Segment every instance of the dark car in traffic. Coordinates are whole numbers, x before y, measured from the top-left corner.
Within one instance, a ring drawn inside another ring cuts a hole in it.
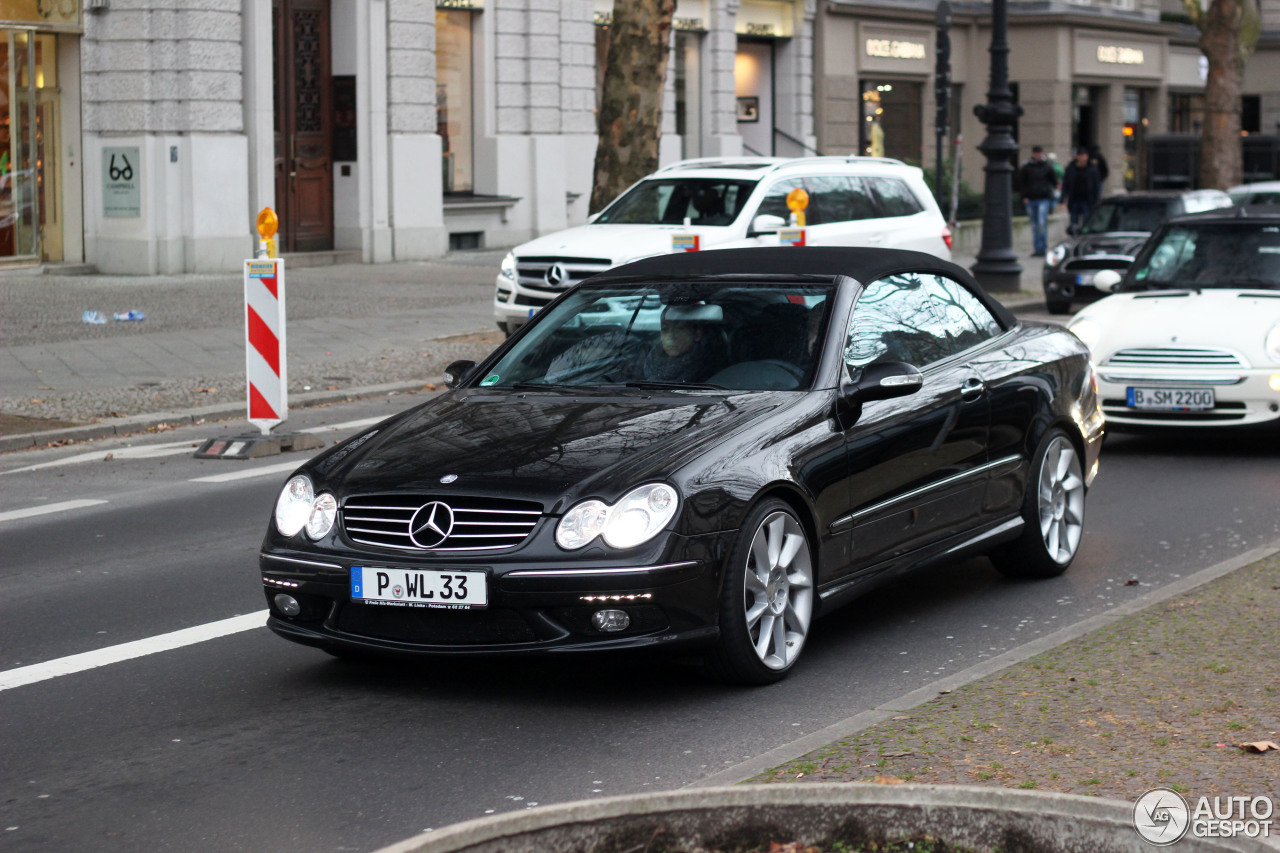
[[[1093,286],[1094,275],[1103,270],[1115,270],[1123,273],[1148,237],[1162,222],[1170,217],[1232,206],[1231,197],[1219,190],[1147,191],[1110,196],[1099,202],[1077,233],[1052,247],[1046,255],[1041,277],[1048,313],[1067,314],[1075,302],[1092,302],[1106,294]]]
[[[593,277],[557,299],[482,362],[450,365],[446,392],[335,445],[301,466],[281,491],[258,560],[273,632],[338,655],[521,655],[686,647],[700,651],[713,674],[738,683],[766,683],[783,677],[796,664],[815,619],[884,580],[925,565],[984,553],[1011,577],[1049,577],[1065,571],[1080,548],[1086,491],[1097,470],[1103,425],[1087,350],[1076,337],[1056,327],[1019,321],[984,292],[963,268],[918,252],[851,248],[761,248],[687,253],[646,259]]]

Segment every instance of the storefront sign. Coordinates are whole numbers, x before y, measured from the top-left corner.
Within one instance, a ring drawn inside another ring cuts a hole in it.
[[[790,38],[793,34],[792,22],[795,12],[793,2],[771,2],[771,0],[744,0],[736,17],[735,33],[739,35],[773,38]]]
[[[81,29],[83,25],[81,0],[0,0],[0,26],[16,25],[55,30]]]
[[[1097,50],[1097,61],[1103,63],[1129,65],[1141,65],[1145,62],[1143,49],[1111,45],[1098,45]]]
[[[436,8],[441,9],[466,10],[479,10],[483,8],[483,0],[436,0]]]
[[[906,59],[917,60],[926,58],[926,44],[919,42],[870,38],[865,41],[865,51],[868,56],[883,58]]]
[[[102,165],[103,177],[103,217],[126,218],[141,216],[140,169],[140,148],[136,146],[121,147],[104,147]]]
[[[677,31],[707,32],[707,15],[706,0],[681,0],[677,4],[671,27]],[[594,0],[593,21],[596,26],[607,27],[612,25],[613,11],[613,0]]]

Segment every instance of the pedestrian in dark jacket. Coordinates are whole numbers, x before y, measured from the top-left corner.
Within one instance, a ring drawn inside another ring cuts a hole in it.
[[[1059,182],[1056,172],[1046,158],[1042,147],[1037,145],[1032,148],[1031,158],[1020,167],[1016,174],[1016,184],[1023,199],[1031,226],[1033,239],[1033,256],[1044,256],[1047,249],[1047,218],[1052,207]]]
[[[1098,201],[1101,191],[1101,180],[1097,167],[1090,162],[1089,153],[1085,147],[1077,149],[1074,161],[1065,168],[1062,182],[1063,197],[1068,209],[1070,219],[1069,232],[1073,234],[1077,233]]]
[[[1100,181],[1105,183],[1109,175],[1109,165],[1099,145],[1094,145],[1089,148],[1089,160],[1095,167],[1099,174]]]

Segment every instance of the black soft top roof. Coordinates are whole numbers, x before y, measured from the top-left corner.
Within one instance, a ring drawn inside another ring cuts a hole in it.
[[[673,253],[644,259],[614,268],[591,278],[591,283],[603,283],[615,280],[668,279],[735,276],[824,277],[846,276],[864,285],[891,275],[913,272],[938,274],[954,279],[975,295],[1007,329],[1017,322],[1004,306],[992,298],[963,267],[922,252],[890,249],[839,247],[760,247]]]

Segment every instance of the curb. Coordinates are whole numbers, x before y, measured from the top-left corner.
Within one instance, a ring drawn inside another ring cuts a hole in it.
[[[245,417],[245,405],[241,402],[158,412],[110,419],[94,423],[52,430],[0,437],[0,453],[32,449],[56,443],[84,441],[113,436],[120,436],[142,432],[162,424],[187,426],[212,421]],[[420,390],[431,380],[421,380],[373,385],[334,391],[315,391],[291,396],[289,401],[292,408],[301,408],[396,393]]]
[[[815,783],[795,786],[733,787],[620,796],[542,807],[467,821],[421,834],[381,849],[379,853],[537,853],[548,850],[647,849],[660,837],[663,850],[674,844],[698,850],[721,839],[744,840],[749,833],[759,840],[812,842],[835,835],[859,835],[869,838],[918,838],[924,834],[978,849],[1008,849],[1086,853],[1142,853],[1151,849],[1135,829],[1133,804],[1095,797],[972,786],[882,785],[851,783]],[[1269,848],[1251,839],[1200,838],[1187,835],[1177,846],[1188,853],[1259,853]]]
[[[1040,637],[994,657],[933,682],[736,765],[684,786],[687,789],[743,783],[768,770],[801,757],[815,750],[851,736],[902,713],[913,710],[945,692],[949,692],[1011,667],[1077,638],[1102,628],[1252,564],[1280,553],[1280,541],[1275,541],[1230,558],[1053,633]]]

